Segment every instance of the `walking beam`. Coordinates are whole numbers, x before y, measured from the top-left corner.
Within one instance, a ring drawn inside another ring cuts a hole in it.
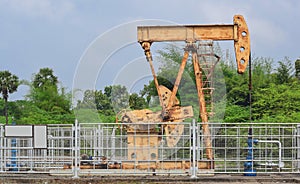
[[[138,42],[142,44],[146,42],[150,43],[157,42],[165,42],[180,41],[184,41],[188,43],[193,43],[197,41],[204,40],[233,40],[234,42],[235,52],[237,65],[237,69],[238,73],[244,73],[248,64],[250,56],[250,36],[247,25],[243,16],[241,15],[235,15],[233,19],[233,25],[222,25],[224,24],[216,25],[183,25],[161,26],[139,26],[137,29],[138,38]]]

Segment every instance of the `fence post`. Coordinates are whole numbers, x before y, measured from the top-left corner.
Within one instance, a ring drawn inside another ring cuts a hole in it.
[[[78,144],[78,121],[76,118],[75,123],[75,139],[74,137],[75,141],[74,139],[75,143],[75,149],[74,147],[75,154],[75,158],[73,170],[74,175],[73,178],[79,178],[78,173],[78,153],[79,149]]]
[[[111,144],[112,149],[111,160],[115,161],[115,155],[116,151],[115,146],[115,138],[116,140],[115,133],[115,127],[113,127],[112,134],[112,146]]]
[[[3,144],[2,144],[4,140],[4,134],[3,125],[0,125],[1,127],[0,132],[1,130],[0,135],[0,161],[1,159],[0,168],[0,172],[3,172],[4,171],[3,166],[5,162],[4,159],[4,158],[3,154],[4,156],[3,151]]]
[[[192,163],[192,174],[191,178],[197,178],[197,174],[196,159],[196,154],[197,156],[196,150],[197,152],[196,147],[197,149],[196,145],[196,141],[197,137],[196,132],[196,126],[195,119],[193,119],[192,124],[192,135],[193,133],[192,138],[192,156],[193,154]]]
[[[299,171],[300,167],[300,160],[299,162],[300,156],[300,126],[298,123],[296,131],[296,140],[297,154],[297,158],[296,156],[297,162],[297,168]]]

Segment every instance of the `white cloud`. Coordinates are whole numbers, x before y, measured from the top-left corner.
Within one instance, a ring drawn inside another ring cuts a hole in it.
[[[0,0],[0,4],[2,7],[6,7],[6,10],[8,10],[14,13],[21,14],[19,15],[25,16],[42,18],[46,18],[52,20],[58,20],[71,13],[74,9],[74,4],[67,0],[56,1],[46,0]]]

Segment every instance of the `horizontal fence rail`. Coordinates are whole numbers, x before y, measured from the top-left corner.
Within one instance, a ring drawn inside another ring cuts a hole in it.
[[[210,135],[203,134],[201,123],[184,122],[186,123],[172,123],[178,128],[182,129],[182,132],[173,135],[167,136],[168,123],[132,123],[124,124],[102,123],[82,123],[55,125],[46,125],[46,131],[45,135],[46,147],[41,147],[36,136],[43,140],[43,135],[38,133],[39,128],[35,129],[33,124],[32,134],[14,133],[13,126],[0,125],[0,173],[30,173],[68,174],[76,177],[86,174],[110,175],[114,174],[118,175],[125,174],[133,175],[148,174],[154,175],[159,174],[171,174],[188,175],[194,177],[200,174],[232,173],[248,175],[254,175],[262,173],[299,173],[300,163],[300,125],[295,123],[222,123],[209,123]],[[211,149],[213,153],[213,159],[208,159],[206,149]],[[207,148],[205,142],[208,136],[211,143],[211,148]],[[174,139],[176,144],[170,146],[170,139]],[[30,130],[30,126],[25,128]]]

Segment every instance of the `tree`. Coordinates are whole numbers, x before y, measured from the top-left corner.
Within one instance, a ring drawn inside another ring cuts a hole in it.
[[[272,84],[267,88],[262,88],[256,91],[253,96],[254,100],[252,112],[255,120],[258,121],[268,120],[272,120],[272,122],[295,122],[294,116],[297,114],[300,115],[300,87],[297,82],[286,84]]]
[[[299,81],[300,79],[300,59],[297,59],[295,62],[295,75],[298,79]]]
[[[8,120],[7,103],[9,95],[7,94],[10,94],[16,91],[19,85],[19,80],[17,76],[12,74],[8,71],[1,71],[0,74],[0,84],[2,96],[5,104],[4,105],[4,111],[6,119],[6,124],[8,124]]]
[[[105,115],[110,115],[114,114],[112,104],[110,100],[107,92],[104,92],[103,94],[102,90],[97,91],[96,89],[95,94],[95,101],[97,110]],[[111,93],[111,86],[107,86],[106,88],[105,86],[105,91],[107,91],[109,89]],[[109,94],[110,96],[110,93]]]
[[[299,81],[294,81],[294,69],[296,77],[300,78],[300,59],[295,62],[295,68],[287,56],[281,61],[280,61],[277,68],[274,67],[274,60],[271,58],[258,57],[252,59],[252,97],[250,102],[249,83],[248,72],[242,75],[237,74],[235,66],[222,63],[222,61],[217,65],[221,68],[215,68],[214,77],[214,112],[220,114],[217,121],[222,121],[222,113],[221,108],[224,108],[226,103],[226,112],[223,121],[228,122],[246,122],[250,120],[250,103],[252,103],[252,120],[260,122],[298,122],[300,117],[300,96]],[[182,56],[182,51],[173,46],[159,52],[159,58],[162,63],[157,74],[157,78],[160,84],[164,85],[171,90],[172,90],[175,79]],[[189,57],[184,73],[177,96],[181,101],[181,106],[189,105],[193,106],[195,116],[199,112],[195,109],[199,108],[197,96],[195,89],[193,69]],[[154,82],[150,81],[140,93],[149,102],[152,97],[157,95]],[[226,88],[216,88],[223,85],[225,80]],[[219,108],[215,108],[217,104],[221,104]],[[209,119],[214,121],[214,118]]]
[[[226,110],[224,118],[224,122],[235,123],[245,122],[249,121],[249,108],[247,107],[243,107],[236,105],[232,104],[229,102],[226,106]]]
[[[87,109],[91,109],[96,108],[97,105],[95,101],[96,101],[96,95],[94,95],[98,92],[96,90],[96,92],[92,90],[88,90],[84,91],[84,94],[83,99],[78,101],[77,104],[76,108],[78,109],[80,108]],[[100,92],[101,94],[101,91]]]
[[[112,105],[114,112],[117,113],[124,109],[129,108],[129,94],[125,86],[117,85],[113,85],[115,86],[110,86],[111,89],[109,90],[110,92],[110,94],[106,93]],[[106,89],[105,91],[107,91]]]
[[[146,102],[144,98],[139,96],[137,93],[134,93],[130,95],[129,100],[129,105],[131,109],[143,109],[147,107],[147,106]]]
[[[289,83],[291,81],[293,72],[293,68],[291,60],[287,57],[285,57],[283,61],[279,61],[279,66],[276,71],[277,71],[276,76],[277,85],[278,84]]]
[[[101,90],[86,90],[84,93],[83,99],[78,101],[76,108],[76,110],[82,109],[86,109],[95,110],[100,114],[102,114],[108,116],[112,115],[114,114],[112,105],[110,100],[106,93]],[[104,88],[106,89],[106,90],[112,86],[108,86]]]
[[[58,83],[58,77],[53,74],[53,70],[49,68],[41,68],[37,74],[35,74],[31,85],[31,89],[30,93],[27,97],[39,108],[44,110],[50,113],[57,114],[71,113],[70,112],[71,106],[70,95],[69,95],[65,93],[65,90],[62,86],[59,90]]]
[[[76,114],[76,118],[81,122],[115,122],[115,118],[117,113],[124,109],[129,108],[129,101],[130,101],[128,92],[125,86],[117,85],[111,86],[106,86],[103,91],[101,90],[86,90],[84,93],[83,99],[78,101],[76,108],[74,109]]]
[[[33,85],[34,88],[41,88],[45,89],[51,87],[57,87],[58,79],[53,73],[53,70],[49,68],[43,68],[39,70],[39,73],[38,73],[34,76]]]
[[[257,57],[252,59],[252,80],[255,82],[251,84],[253,85],[254,90],[262,87],[266,87],[269,86],[270,83],[273,82],[273,76],[272,76],[274,60],[270,58],[261,57]]]

